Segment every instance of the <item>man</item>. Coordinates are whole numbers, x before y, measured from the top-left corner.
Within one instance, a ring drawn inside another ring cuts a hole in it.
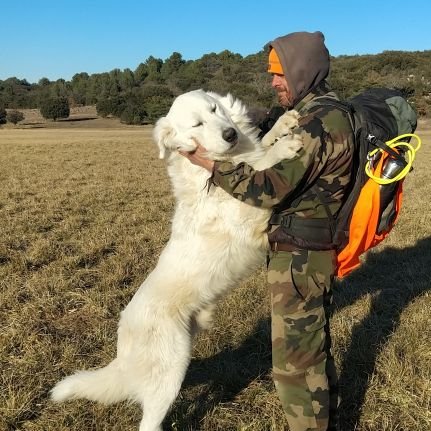
[[[329,71],[329,56],[322,33],[297,32],[277,38],[270,43],[268,71],[272,74],[272,87],[277,91],[279,103],[285,108],[297,110],[300,114],[299,127],[293,132],[301,134],[305,146],[294,159],[285,160],[264,171],[256,171],[244,162],[236,166],[228,162],[214,162],[205,158],[205,148],[199,146],[195,152],[183,154],[193,163],[201,166],[212,172],[212,182],[236,198],[252,205],[273,209],[268,235],[272,250],[268,267],[268,280],[271,293],[273,373],[275,384],[291,431],[338,430],[338,402],[337,379],[334,361],[330,351],[331,343],[328,318],[328,308],[331,302],[331,284],[335,269],[335,252],[331,248],[331,232],[329,217],[339,209],[351,177],[353,149],[353,135],[347,114],[328,103],[328,99],[338,99],[325,80]]]

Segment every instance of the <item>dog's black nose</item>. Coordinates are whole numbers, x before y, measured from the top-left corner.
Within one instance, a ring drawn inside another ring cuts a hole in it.
[[[227,128],[222,132],[222,136],[224,140],[230,143],[234,143],[237,140],[238,136],[236,130],[233,128]]]

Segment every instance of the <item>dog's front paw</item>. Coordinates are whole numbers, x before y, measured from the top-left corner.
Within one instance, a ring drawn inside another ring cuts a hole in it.
[[[292,130],[296,127],[298,127],[298,120],[300,116],[298,112],[294,110],[292,110],[285,113],[279,117],[277,121],[268,133],[263,137],[261,142],[264,147],[268,147],[274,145],[280,138],[288,136],[292,136]]]
[[[292,136],[284,136],[277,140],[275,144],[268,148],[267,152],[265,156],[265,167],[273,166],[283,160],[292,159],[296,157],[303,147],[303,143],[302,138],[300,134],[292,134]]]
[[[279,128],[280,127],[281,129],[282,134],[283,132],[287,133],[289,132],[296,127],[298,127],[299,123],[300,114],[295,110],[290,110],[292,111],[288,111],[281,116],[277,121],[275,125],[277,125],[280,120]]]

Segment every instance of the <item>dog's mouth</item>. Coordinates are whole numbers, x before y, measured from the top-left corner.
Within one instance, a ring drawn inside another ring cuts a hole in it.
[[[223,140],[229,144],[229,148],[227,151],[229,152],[235,148],[235,147],[238,143],[238,132],[232,127],[230,127],[223,130],[222,135]]]
[[[229,153],[235,150],[235,149],[238,144],[239,140],[237,139],[234,141],[229,143],[229,147],[227,151],[225,152]]]

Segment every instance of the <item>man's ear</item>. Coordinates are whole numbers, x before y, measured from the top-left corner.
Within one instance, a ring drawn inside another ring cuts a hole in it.
[[[159,158],[162,159],[167,157],[166,150],[171,150],[176,149],[173,140],[176,133],[167,117],[161,117],[157,122],[154,129],[153,134],[153,139],[157,144],[159,148]]]

